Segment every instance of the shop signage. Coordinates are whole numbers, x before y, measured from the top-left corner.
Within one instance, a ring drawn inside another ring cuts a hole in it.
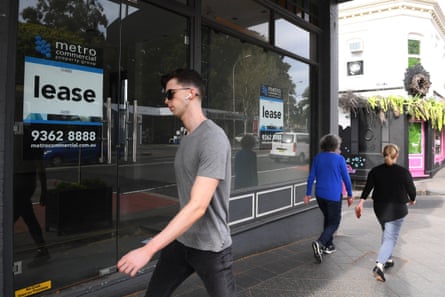
[[[282,89],[265,85],[262,85],[260,90],[259,111],[259,116],[260,138],[261,144],[271,143],[272,137],[275,133],[283,130],[284,121],[283,106]]]
[[[56,40],[52,42],[49,42],[41,36],[37,35],[34,39],[34,47],[37,55],[44,58],[53,60],[63,62],[80,65],[96,67],[100,67],[99,62],[98,56],[99,54],[97,49],[93,48],[86,47],[80,44],[68,42],[60,40]]]
[[[37,158],[34,151],[62,146],[66,149],[77,149],[86,147],[90,148],[99,147],[101,136],[103,97],[102,91],[103,83],[103,70],[99,68],[26,56],[25,61],[25,69],[23,103],[24,141],[24,152],[27,159]]]
[[[35,116],[39,114],[43,118],[49,114],[58,115],[66,115],[77,116],[85,118],[92,117],[102,117],[102,82],[103,76],[102,69],[30,57],[25,57],[24,99],[24,105],[23,114],[24,120],[29,119],[30,115]]]

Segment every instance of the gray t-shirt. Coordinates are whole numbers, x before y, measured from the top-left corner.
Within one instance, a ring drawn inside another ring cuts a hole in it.
[[[231,176],[231,147],[225,132],[211,120],[205,120],[190,134],[182,138],[175,157],[175,172],[181,210],[187,204],[190,199],[191,190],[197,176],[208,177],[218,179],[219,183],[208,208],[205,214],[188,230],[183,235],[178,238],[178,241],[189,247],[201,250],[218,252],[230,246],[232,242],[228,224],[229,214],[228,215]]]

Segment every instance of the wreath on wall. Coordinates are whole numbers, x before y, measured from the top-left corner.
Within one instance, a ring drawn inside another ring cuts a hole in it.
[[[410,96],[417,96],[423,98],[428,92],[431,85],[430,77],[429,72],[426,71],[421,64],[416,64],[415,66],[407,68],[405,73],[404,84],[406,90]]]

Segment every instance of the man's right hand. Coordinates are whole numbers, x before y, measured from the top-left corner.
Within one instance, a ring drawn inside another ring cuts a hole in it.
[[[141,269],[151,260],[151,255],[147,251],[146,246],[139,248],[131,251],[125,255],[118,261],[117,266],[118,270],[123,273],[128,274],[133,277]]]

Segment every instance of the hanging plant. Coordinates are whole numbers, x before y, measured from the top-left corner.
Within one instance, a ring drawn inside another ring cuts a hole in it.
[[[367,98],[367,101],[370,108],[379,112],[385,112],[392,111],[395,117],[405,114],[409,115],[415,119],[425,121],[430,121],[432,127],[441,131],[445,123],[445,102],[436,100],[435,98],[422,98],[419,96],[410,97],[406,98],[401,96],[394,96],[392,95],[387,97],[375,96]]]

